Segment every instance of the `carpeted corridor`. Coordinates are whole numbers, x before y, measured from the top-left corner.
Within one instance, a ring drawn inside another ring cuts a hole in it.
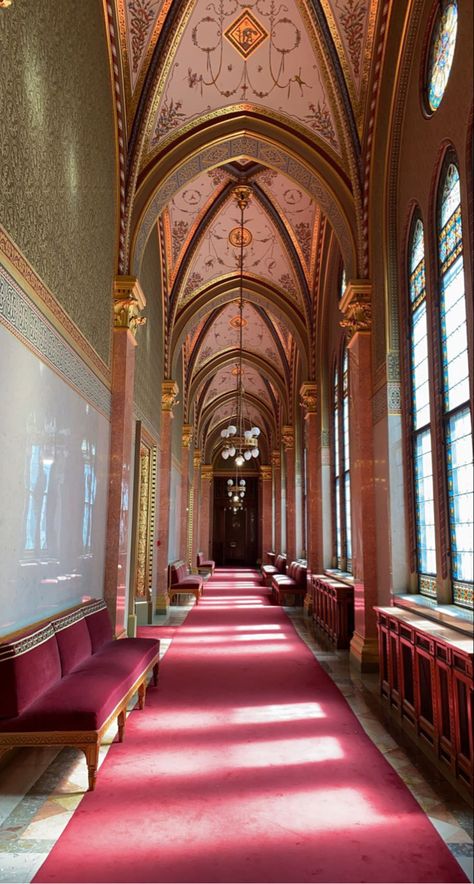
[[[222,882],[454,882],[468,880],[411,794],[365,733],[339,691],[298,636],[284,610],[271,605],[256,572],[219,570],[207,584],[201,602],[174,633],[172,644],[161,665],[159,688],[148,691],[145,712],[135,712],[128,718],[124,743],[113,746],[100,770],[95,792],[86,794],[74,816],[36,876],[35,881]]]

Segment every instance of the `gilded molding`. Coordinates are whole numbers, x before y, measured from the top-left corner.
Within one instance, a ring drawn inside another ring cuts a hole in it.
[[[200,469],[202,458],[202,453],[200,449],[196,449],[193,454],[193,467],[195,471]]]
[[[264,481],[270,481],[272,478],[272,465],[260,465],[259,470],[260,478]]]
[[[179,390],[178,384],[173,380],[162,381],[162,411],[168,412],[172,412],[173,406],[175,405]]]
[[[313,382],[304,382],[300,388],[301,405],[303,406],[306,412],[306,415],[318,412],[317,411],[318,403],[318,386]]]
[[[344,316],[344,319],[340,321],[341,327],[345,329],[349,340],[357,333],[366,332],[370,332],[372,327],[372,285],[368,281],[362,280],[355,280],[349,282],[340,303],[340,309]]]
[[[114,329],[129,329],[134,336],[139,326],[146,324],[146,318],[139,315],[146,305],[146,299],[139,282],[137,278],[133,276],[117,276],[114,281],[114,297],[113,301],[114,315]]]
[[[213,466],[208,464],[203,464],[201,468],[201,479],[207,481],[213,481],[214,471]]]
[[[281,454],[279,450],[273,450],[271,453],[271,462],[272,466],[275,470],[277,469],[281,469]]]
[[[182,445],[184,448],[189,449],[191,445],[193,433],[193,426],[188,424],[183,424],[182,433]]]
[[[282,428],[282,439],[285,450],[287,451],[294,448],[295,442],[295,432],[293,426],[289,425],[284,425]]]

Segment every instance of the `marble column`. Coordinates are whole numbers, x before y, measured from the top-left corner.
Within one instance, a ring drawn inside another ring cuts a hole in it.
[[[203,464],[201,468],[201,495],[200,518],[200,536],[199,549],[203,551],[205,557],[208,558],[212,557],[212,533],[213,491],[213,466],[208,464]]]
[[[157,510],[158,538],[156,595],[155,608],[156,613],[163,614],[167,612],[169,606],[168,583],[169,520],[171,480],[172,442],[172,431],[173,409],[179,390],[177,383],[171,379],[162,382],[162,401],[160,446],[161,450],[159,474],[159,500]]]
[[[286,491],[286,547],[287,563],[289,564],[296,558],[296,538],[295,505],[295,437],[294,428],[289,425],[282,426],[282,437],[285,455]]]
[[[274,511],[274,550],[277,555],[282,552],[281,507],[281,455],[280,450],[272,450],[271,459],[273,471],[273,489]]]
[[[180,545],[180,558],[185,561],[187,556],[188,522],[189,516],[189,466],[190,448],[192,441],[193,426],[184,423],[182,430],[181,461],[181,522]]]
[[[349,367],[349,392],[350,398],[349,419],[352,516],[352,533],[355,621],[354,635],[351,644],[351,660],[362,670],[378,669],[378,656],[376,622],[373,607],[377,602],[375,490],[373,452],[371,329],[371,285],[366,281],[351,281],[347,286],[340,308],[344,315],[341,325],[345,328],[348,339]]]
[[[300,389],[301,402],[304,409],[306,462],[306,504],[307,546],[306,555],[307,559],[308,589],[304,604],[307,615],[311,616],[312,600],[310,577],[312,573],[321,573],[324,564],[322,536],[322,455],[321,448],[320,415],[318,407],[318,392],[317,385],[313,382],[304,382]]]
[[[261,540],[261,559],[262,563],[267,561],[266,553],[272,550],[272,465],[260,465],[259,472],[259,482],[261,485],[261,523],[262,527]]]
[[[136,334],[137,327],[146,321],[139,315],[146,305],[146,300],[136,277],[116,277],[114,284],[114,322],[112,360],[112,399],[108,501],[104,587],[104,596],[116,634],[121,635],[126,630],[126,586],[129,562],[131,520],[128,507],[133,495],[132,453],[134,424],[133,417]]]
[[[193,570],[197,568],[197,559],[198,545],[200,541],[200,518],[201,496],[200,479],[201,457],[201,450],[195,449],[193,453],[193,493],[192,534],[191,557],[190,566]]]

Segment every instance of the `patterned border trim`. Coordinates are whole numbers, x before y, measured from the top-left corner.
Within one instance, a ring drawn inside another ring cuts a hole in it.
[[[454,604],[467,607],[472,610],[474,606],[474,588],[472,584],[458,581],[453,581],[453,598]]]
[[[23,637],[15,641],[10,641],[0,646],[0,662],[17,657],[26,653],[46,642],[55,636],[54,630],[51,624],[47,625],[29,635]]]
[[[6,327],[26,346],[32,351],[85,399],[105,416],[110,418],[111,408],[111,393],[107,388],[47,320],[0,263],[0,323]]]
[[[52,621],[52,625],[55,633],[61,632],[74,624],[79,621],[84,619],[83,609],[78,609],[67,614],[59,618]]]
[[[372,399],[372,419],[374,425],[388,415],[401,415],[401,385],[397,382],[389,382],[378,389]]]
[[[106,25],[108,30],[111,56],[111,62],[116,112],[118,148],[118,159],[120,183],[119,238],[119,257],[120,267],[123,260],[125,251],[125,209],[126,187],[125,177],[126,159],[125,130],[125,116],[122,102],[121,81],[119,65],[120,48],[117,44],[117,40],[114,23],[114,12],[112,3],[107,1],[106,10],[107,14]]]
[[[339,242],[347,271],[350,277],[353,266],[351,238],[343,216],[335,206],[334,201],[318,177],[306,168],[303,164],[275,146],[262,141],[252,136],[239,136],[227,139],[225,142],[203,149],[172,173],[163,183],[149,204],[140,224],[134,248],[132,267],[134,274],[138,276],[138,271],[149,234],[153,225],[167,203],[181,187],[201,172],[213,166],[221,165],[238,155],[247,155],[275,169],[280,169],[300,184],[316,200],[331,222]]]
[[[79,610],[84,618],[92,615],[102,610],[107,609],[107,605],[103,599],[99,599],[88,604]]]

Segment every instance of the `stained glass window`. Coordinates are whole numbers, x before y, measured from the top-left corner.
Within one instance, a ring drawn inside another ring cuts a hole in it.
[[[349,364],[347,347],[345,348],[343,358],[342,412],[343,456],[344,486],[344,511],[343,515],[344,519],[346,554],[346,570],[351,573],[352,569],[351,517],[350,476],[350,449],[349,426]]]
[[[466,303],[464,273],[460,183],[457,166],[450,162],[441,185],[440,196],[438,241],[440,286],[439,297],[446,462],[449,512],[451,568],[454,602],[473,605],[473,507],[474,503],[473,479],[472,419],[469,401],[469,378]]]
[[[437,15],[432,34],[427,73],[427,96],[429,108],[432,112],[436,111],[440,104],[448,81],[452,65],[455,47],[458,19],[457,0],[446,3]]]
[[[339,402],[339,374],[336,366],[334,373],[333,400],[333,452],[334,474],[334,514],[336,550],[336,561],[337,567],[340,567],[342,560],[342,551],[341,508],[341,478],[339,449],[340,441],[340,425]]]
[[[340,283],[339,294],[339,296],[340,300],[343,296],[347,285],[346,273],[344,265],[342,268]]]
[[[414,485],[417,565],[420,592],[427,595],[435,595],[436,589],[434,582],[423,578],[429,575],[436,575],[436,554],[432,454],[430,417],[430,401],[427,314],[425,270],[424,230],[421,219],[417,218],[413,227],[410,246],[409,259],[410,337],[411,371],[411,401],[412,449],[414,468]]]
[[[333,382],[333,480],[334,492],[333,496],[335,541],[335,567],[350,573],[352,568],[350,464],[349,413],[349,363],[347,349],[344,348],[342,360],[335,368]]]

